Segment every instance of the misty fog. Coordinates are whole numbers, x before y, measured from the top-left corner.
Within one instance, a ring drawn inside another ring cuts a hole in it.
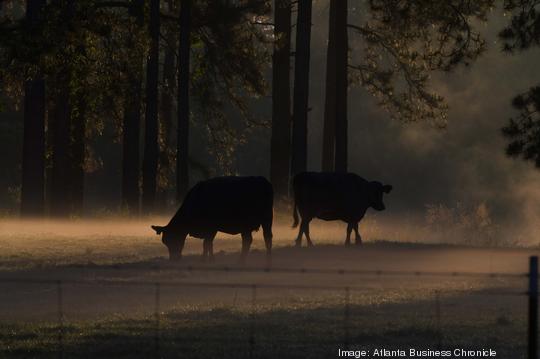
[[[540,51],[535,49],[513,55],[502,54],[496,36],[507,19],[497,9],[486,24],[478,24],[487,38],[487,51],[469,67],[462,66],[450,74],[436,74],[432,80],[432,88],[444,96],[449,106],[448,126],[443,131],[425,123],[405,124],[392,120],[371,95],[357,85],[351,86],[349,93],[349,170],[371,180],[377,180],[394,185],[394,190],[386,199],[387,211],[375,215],[371,211],[366,222],[361,224],[368,233],[375,233],[373,222],[388,233],[406,233],[408,227],[419,228],[436,237],[440,226],[455,225],[464,231],[472,229],[483,233],[492,242],[536,244],[533,239],[538,232],[540,201],[540,174],[532,164],[509,158],[504,154],[505,140],[499,131],[514,113],[511,104],[512,98],[538,82],[537,64],[540,60]],[[96,161],[96,170],[86,175],[85,204],[88,213],[97,216],[118,213],[120,198],[121,149],[113,130],[109,128],[100,136],[91,141],[91,150]],[[309,130],[308,170],[320,171],[321,139],[324,106],[324,83],[328,11],[327,6],[315,1],[313,17]],[[18,156],[2,156],[1,166],[6,169],[1,182],[5,185],[2,208],[4,213],[16,213],[14,202],[20,188],[19,179],[22,130],[22,114],[0,113],[2,133],[1,153],[14,153]],[[268,175],[270,128],[251,129],[246,143],[238,147],[231,172],[240,175]],[[202,162],[213,162],[199,134],[196,129],[192,146],[195,159]],[[253,103],[254,112],[268,121],[270,111],[270,98],[261,98]],[[351,58],[358,49],[355,34],[350,32]],[[172,215],[175,208],[163,206],[164,216]],[[351,12],[350,22],[357,20],[360,15]],[[285,222],[290,214],[282,213]],[[381,233],[377,237],[389,237]]]

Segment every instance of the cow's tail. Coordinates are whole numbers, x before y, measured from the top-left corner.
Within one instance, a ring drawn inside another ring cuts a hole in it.
[[[299,222],[298,212],[296,199],[295,197],[293,208],[293,217],[294,221],[292,225],[292,228],[294,228],[298,226]]]

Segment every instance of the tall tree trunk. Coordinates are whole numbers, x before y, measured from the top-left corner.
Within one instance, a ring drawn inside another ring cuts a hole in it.
[[[298,8],[296,32],[296,43],[294,79],[293,118],[292,141],[291,168],[291,175],[293,175],[307,170],[307,144],[308,122],[309,88],[310,52],[311,19],[312,9],[312,0],[298,0]]]
[[[60,85],[61,88],[57,89],[57,93],[55,94],[52,121],[52,160],[50,206],[50,214],[55,217],[65,217],[69,215],[70,199],[69,192],[70,158],[69,159],[71,111],[69,100],[69,92],[66,86]],[[67,80],[63,79],[61,83],[67,83]]]
[[[336,78],[336,25],[336,7],[341,0],[332,0],[330,3],[329,26],[329,30],[327,50],[326,76],[325,93],[325,103],[322,148],[322,158],[321,167],[323,171],[334,171],[335,134],[335,118],[336,96],[335,90]]]
[[[169,46],[172,45],[176,42],[175,39],[174,34],[168,34],[167,38],[170,45],[167,45],[164,56],[163,73],[163,87],[161,95],[160,117],[163,128],[162,132],[164,137],[165,150],[169,149],[170,144],[173,140],[173,136],[171,134],[173,118],[174,100],[173,94],[176,86],[175,61],[175,49]]]
[[[173,31],[169,30],[165,35],[166,40],[164,56],[162,88],[160,103],[160,122],[161,127],[160,136],[162,145],[160,149],[160,165],[161,175],[166,179],[166,187],[163,188],[159,196],[159,200],[160,204],[166,205],[167,201],[167,191],[170,187],[169,179],[174,172],[172,168],[171,154],[174,146],[173,120],[174,100],[174,92],[176,85],[176,71],[175,67],[176,51],[176,35],[177,31]],[[168,0],[167,4],[169,12],[173,12],[173,0]]]
[[[86,143],[86,138],[85,134],[86,130],[86,96],[82,93],[77,93],[77,113],[76,117],[72,118],[71,128],[70,161],[71,165],[70,184],[70,212],[79,216],[83,214],[84,194],[84,171]]]
[[[191,43],[190,39],[191,31],[191,22],[192,0],[185,0],[181,1],[180,21],[179,58],[178,87],[178,107],[177,162],[176,170],[177,172],[177,200],[181,202],[189,188],[189,119],[190,115],[189,104],[189,87],[190,65],[190,55]]]
[[[272,90],[272,124],[271,145],[270,178],[275,192],[278,197],[288,196],[290,162],[291,134],[290,95],[290,48],[291,26],[291,4],[290,0],[275,0],[274,13],[274,36],[273,63]]]
[[[143,193],[142,197],[143,211],[150,214],[154,209],[156,190],[159,152],[158,143],[158,86],[159,64],[159,42],[160,20],[160,0],[150,0],[150,22],[149,26],[150,40],[150,49],[147,62],[146,95],[145,134],[145,139],[143,163]]]
[[[62,70],[57,73],[55,80],[56,88],[54,94],[54,104],[52,126],[52,171],[50,205],[50,214],[55,217],[66,217],[70,215],[72,207],[71,200],[71,177],[72,173],[71,136],[72,123],[73,119],[72,106],[72,93],[69,84],[73,75],[69,57],[61,66],[63,66]],[[58,5],[62,6],[61,10],[69,25],[66,31],[71,32],[73,24],[71,21],[73,18],[75,10],[75,0],[68,0],[65,3],[59,0],[55,0]]]
[[[140,176],[140,142],[141,108],[142,73],[135,71],[129,75],[129,88],[126,94],[125,105],[123,119],[123,141],[122,178],[122,205],[131,215],[139,215],[139,202],[140,190],[139,186]],[[139,63],[141,71],[143,65],[141,61],[135,60]]]
[[[165,142],[168,150],[172,142],[174,142],[174,135],[171,131],[173,127],[174,95],[173,97],[176,86],[176,62],[177,40],[177,32],[170,30],[166,33],[166,39],[163,69],[163,90],[161,94],[161,117],[164,129]],[[169,12],[174,12],[173,0],[168,0],[167,4]]]
[[[43,79],[39,74],[25,83],[24,124],[23,154],[22,165],[21,194],[21,205],[20,212],[22,217],[40,217],[44,215],[45,159],[45,84]],[[30,26],[35,26],[41,19],[41,11],[46,2],[45,0],[28,0],[27,3],[26,15],[29,21]]]
[[[347,172],[348,162],[348,133],[347,110],[348,74],[348,44],[347,21],[347,0],[334,1],[336,2],[336,25],[335,29],[336,41],[336,88],[335,92],[336,96],[335,121],[335,170],[338,172]]]
[[[140,190],[139,186],[140,176],[140,139],[142,88],[142,81],[143,59],[140,54],[135,54],[135,65],[128,64],[128,84],[125,96],[125,103],[123,119],[122,170],[122,206],[132,215],[138,216],[140,208]],[[143,26],[144,21],[143,14],[144,0],[133,0],[131,15],[135,17],[139,26]],[[132,46],[134,39],[130,37],[128,41],[129,46]]]

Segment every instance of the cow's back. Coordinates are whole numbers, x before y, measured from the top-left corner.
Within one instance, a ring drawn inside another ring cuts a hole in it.
[[[313,172],[306,172],[296,175],[293,181],[293,185],[295,200],[301,214],[316,217],[327,220],[331,220],[340,219],[348,221],[363,216],[367,207],[364,202],[364,187],[367,183],[367,181],[353,173]]]
[[[240,233],[244,231],[257,229],[265,221],[272,220],[273,192],[271,184],[263,177],[240,177],[229,176],[225,177],[218,177],[205,181],[200,182],[190,190],[176,216],[176,221],[188,226],[190,233],[197,235],[200,231],[214,230],[229,233]]]

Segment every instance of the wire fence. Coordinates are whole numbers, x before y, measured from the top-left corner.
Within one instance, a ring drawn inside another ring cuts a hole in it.
[[[333,269],[325,268],[285,267],[265,266],[267,267],[233,266],[203,266],[187,265],[165,264],[142,265],[133,266],[116,264],[97,268],[93,268],[93,270],[134,270],[157,271],[171,270],[181,272],[210,272],[269,273],[292,274],[327,274],[371,276],[411,276],[468,277],[505,278],[528,278],[529,273],[511,273],[489,272],[455,271],[417,271],[395,270],[382,270],[378,269],[374,270],[337,268]],[[72,265],[71,268],[86,268],[86,267],[78,265]]]
[[[168,288],[183,289],[197,288],[210,289],[241,289],[249,292],[249,299],[247,321],[243,327],[246,336],[232,340],[227,338],[209,337],[202,339],[205,343],[218,342],[225,344],[232,342],[243,342],[247,348],[243,356],[250,358],[261,357],[262,350],[257,350],[259,345],[267,347],[262,338],[262,327],[259,332],[257,326],[262,321],[257,318],[257,307],[259,303],[261,291],[319,291],[331,293],[341,297],[341,309],[337,309],[333,316],[339,316],[339,327],[342,334],[342,339],[335,338],[326,342],[346,351],[358,345],[353,324],[355,303],[351,299],[354,293],[371,291],[373,289],[361,284],[355,285],[304,283],[266,283],[262,281],[241,282],[237,283],[210,281],[167,280],[69,279],[31,278],[12,276],[1,276],[0,284],[25,285],[44,285],[55,288],[56,306],[56,356],[60,358],[69,357],[66,342],[70,326],[66,319],[66,305],[65,298],[67,286],[142,287],[153,293],[151,324],[153,345],[150,351],[155,358],[167,357],[164,350],[165,342],[163,294]],[[494,296],[505,296],[529,299],[527,318],[528,324],[527,359],[537,359],[538,316],[537,257],[531,257],[530,269],[529,273],[440,272],[432,271],[355,270],[345,269],[274,267],[194,266],[172,266],[166,265],[134,268],[138,270],[148,270],[188,272],[203,272],[269,274],[323,274],[332,276],[359,278],[371,277],[452,278],[494,278],[511,280],[528,279],[529,287],[516,290],[500,289],[467,292],[467,295]],[[444,337],[442,326],[443,293],[441,289],[436,289],[433,296],[435,337],[434,341],[438,350],[442,350]],[[289,340],[290,345],[298,345],[303,340],[296,338]],[[112,266],[108,269],[118,270],[127,269],[121,266]],[[321,345],[320,341],[309,343],[313,345]],[[235,357],[242,357],[237,352]],[[334,318],[333,325],[338,320]],[[264,338],[269,336],[264,332]]]

